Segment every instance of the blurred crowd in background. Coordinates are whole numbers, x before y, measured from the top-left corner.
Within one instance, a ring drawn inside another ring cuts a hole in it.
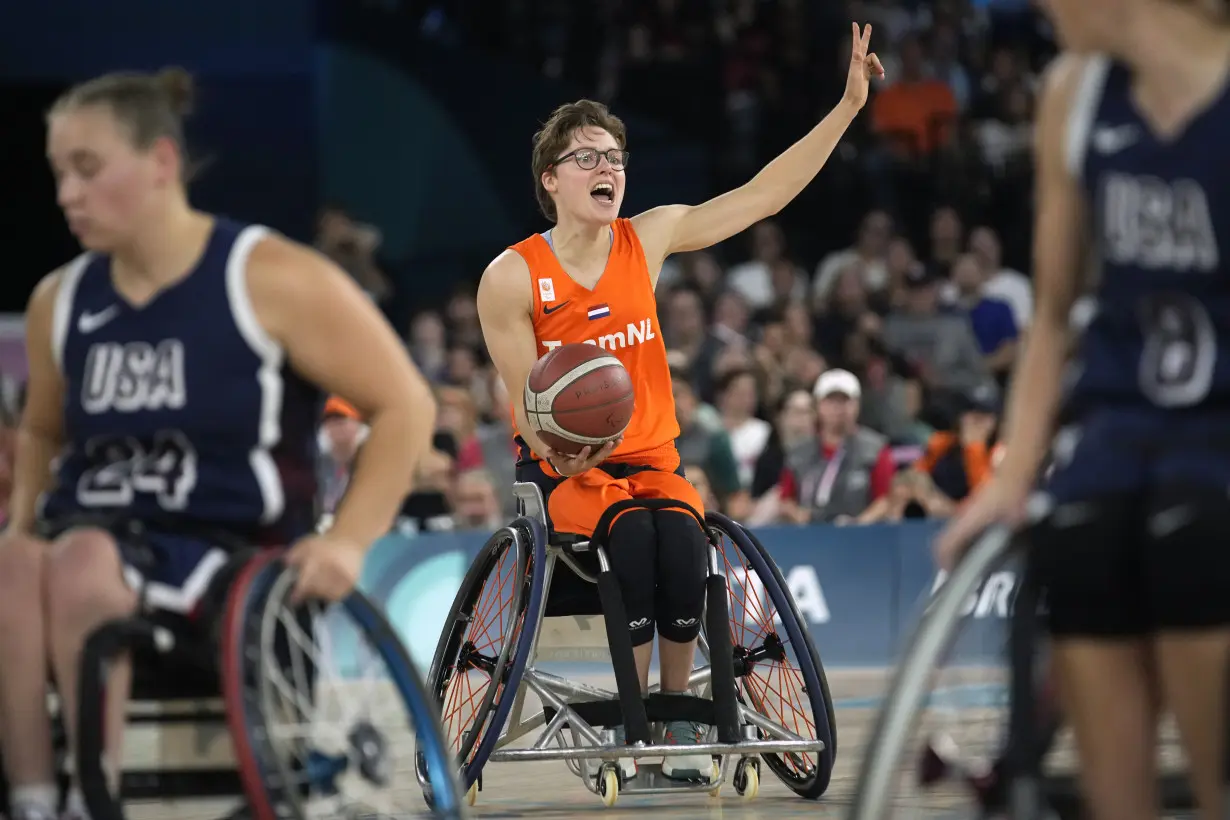
[[[715,186],[736,186],[814,125],[840,96],[849,54],[849,20],[869,21],[887,76],[825,170],[825,202],[802,197],[776,220],[761,223],[715,251],[668,259],[658,286],[659,316],[672,367],[683,465],[710,505],[752,524],[868,523],[947,515],[993,471],[1003,389],[1033,311],[1029,259],[1032,114],[1038,73],[1054,51],[1045,24],[1025,1],[897,0],[819,4],[790,0],[600,0],[587,4],[526,0],[493,6],[476,2],[400,3],[384,0],[391,13],[416,13],[423,35],[480,48],[583,83],[591,96],[703,134],[720,147]],[[411,506],[422,527],[490,529],[512,514],[513,461],[508,395],[486,356],[470,281],[440,310],[420,310],[406,325],[407,340],[415,360],[437,387],[440,412],[435,451]],[[381,279],[352,255],[344,264],[379,299]],[[349,249],[371,247],[375,229],[350,224]],[[333,210],[328,219],[345,229],[344,211]]]
[[[391,15],[413,15],[420,36],[490,52],[582,86],[591,97],[650,116],[713,146],[715,190],[740,184],[819,121],[841,95],[849,56],[850,20],[873,23],[873,45],[888,73],[824,170],[821,179],[775,220],[762,222],[719,248],[668,259],[658,285],[659,317],[673,370],[683,466],[710,506],[753,524],[825,522],[852,524],[945,516],[992,472],[1005,381],[1030,322],[1031,130],[1037,76],[1054,50],[1046,25],[1026,0],[860,0],[826,3],[783,0],[517,0],[494,4],[479,0],[366,0]],[[493,529],[511,516],[514,461],[508,394],[486,355],[470,280],[441,307],[398,318],[415,361],[435,386],[440,409],[435,445],[404,511],[405,526],[418,530]],[[393,287],[378,264],[381,228],[352,221],[343,205],[330,205],[320,213],[316,246],[343,266],[376,301],[388,305]],[[362,441],[362,424],[343,412],[331,412],[321,430],[325,484],[334,487]],[[637,185],[634,149],[628,185]]]

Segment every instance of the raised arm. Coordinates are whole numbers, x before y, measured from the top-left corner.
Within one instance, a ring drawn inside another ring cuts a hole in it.
[[[36,522],[36,513],[39,496],[49,488],[51,480],[51,464],[63,444],[63,402],[64,388],[57,355],[53,347],[55,302],[61,275],[58,270],[44,278],[36,288],[29,301],[25,318],[28,365],[27,399],[18,430],[13,482],[7,528],[13,532],[31,532]]]
[[[537,436],[527,422],[523,398],[525,385],[531,370],[539,357],[531,316],[533,302],[530,286],[531,278],[527,264],[521,256],[513,251],[505,251],[490,264],[481,277],[476,299],[481,327],[489,355],[506,387],[512,403],[517,430],[538,457],[546,459],[552,468],[564,475],[573,475],[598,464],[615,449],[616,442],[610,442],[592,455],[587,447],[578,458],[564,457],[556,453]]]
[[[736,235],[755,223],[776,214],[797,196],[819,172],[855,117],[867,101],[870,78],[883,76],[883,69],[876,55],[869,52],[871,25],[866,25],[860,33],[858,23],[853,23],[851,63],[844,97],[813,130],[771,162],[744,185],[699,205],[668,205],[652,209],[632,219],[645,250],[650,269],[655,275],[663,260],[671,254],[706,248]]]
[[[338,395],[355,407],[369,426],[368,439],[358,455],[349,488],[334,517],[328,537],[366,549],[389,530],[410,488],[418,463],[430,447],[436,411],[433,394],[402,343],[375,305],[346,274],[318,253],[272,237],[254,249],[249,265],[249,290],[256,315],[271,340],[281,345],[295,370],[327,393]]]

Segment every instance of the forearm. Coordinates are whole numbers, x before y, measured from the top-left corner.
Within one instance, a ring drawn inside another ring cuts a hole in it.
[[[764,167],[747,185],[763,192],[770,211],[776,213],[796,197],[815,177],[823,167],[858,113],[858,108],[843,99],[806,135]]]
[[[1030,335],[1012,382],[1004,425],[1004,459],[997,472],[1008,480],[1030,484],[1034,479],[1046,452],[1060,398],[1061,371],[1067,350],[1068,334],[1065,327],[1038,327]]]
[[[48,489],[51,483],[51,465],[59,451],[58,442],[24,428],[18,431],[14,468],[13,486],[9,506],[8,530],[15,532],[31,532],[36,523],[39,496]]]
[[[330,529],[331,535],[368,547],[389,530],[412,486],[415,469],[429,449],[435,418],[435,402],[423,401],[410,413],[401,408],[379,412],[369,420],[369,435],[356,460],[349,485]]]

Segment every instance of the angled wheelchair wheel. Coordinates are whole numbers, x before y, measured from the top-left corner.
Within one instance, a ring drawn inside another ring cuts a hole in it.
[[[427,679],[427,686],[441,712],[445,736],[461,766],[461,785],[467,791],[478,782],[483,766],[494,749],[514,703],[531,650],[544,601],[546,532],[540,522],[522,517],[495,532],[480,551],[463,580],[448,615]]]
[[[440,731],[438,715],[398,635],[377,608],[357,590],[341,604],[328,607],[316,602],[293,608],[288,601],[296,575],[269,552],[253,560],[239,573],[227,602],[221,637],[223,691],[241,777],[254,820],[277,820],[326,816],[387,819],[410,816],[419,803],[409,775],[420,755],[429,761],[431,800],[438,817],[461,817],[461,794],[449,748]]]
[[[724,515],[710,512],[705,517],[723,562],[728,584],[731,642],[735,656],[735,667],[740,703],[783,729],[802,738],[821,740],[826,746],[820,753],[763,754],[765,763],[781,781],[802,798],[815,799],[824,794],[830,782],[836,754],[836,728],[832,700],[820,657],[778,567],[754,535]],[[763,726],[758,730],[763,739],[782,739]]]

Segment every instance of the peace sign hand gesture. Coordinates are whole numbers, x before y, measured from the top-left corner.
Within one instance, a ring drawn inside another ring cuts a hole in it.
[[[869,83],[872,77],[884,78],[884,69],[875,53],[868,52],[872,26],[868,23],[861,31],[859,26],[855,21],[852,25],[852,50],[850,67],[844,96],[845,100],[860,109],[866,104],[869,92]]]

